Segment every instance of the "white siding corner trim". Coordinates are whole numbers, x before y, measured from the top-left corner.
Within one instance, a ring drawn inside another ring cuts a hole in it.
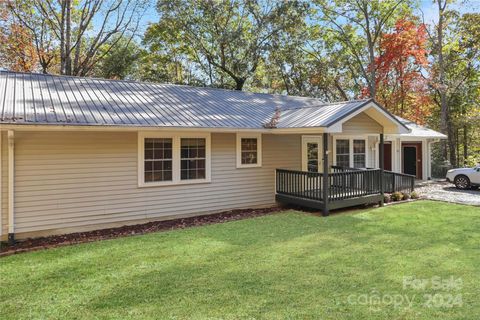
[[[138,132],[138,187],[153,187],[160,186],[183,185],[187,184],[210,183],[211,181],[211,134],[202,132],[162,133],[164,132]],[[144,142],[146,138],[171,138],[173,143],[172,168],[172,181],[150,182],[145,182],[145,163],[144,158],[145,152],[144,148],[145,144]],[[205,179],[186,180],[182,180],[180,175],[181,163],[181,155],[180,151],[181,141],[182,138],[204,138],[206,143],[205,147],[206,151],[205,160]]]
[[[262,133],[236,133],[236,168],[243,168],[262,167]],[[257,139],[257,163],[251,164],[242,164],[242,146],[241,139]]]

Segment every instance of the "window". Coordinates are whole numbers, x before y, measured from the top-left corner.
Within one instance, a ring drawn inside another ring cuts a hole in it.
[[[242,165],[249,164],[256,164],[258,160],[257,155],[258,154],[257,147],[257,139],[255,138],[242,138],[241,141],[241,163]]]
[[[144,142],[144,182],[168,181],[172,181],[172,148],[173,142],[171,138],[147,138]]]
[[[245,135],[237,134],[237,168],[252,167],[260,167],[262,162],[261,145],[261,134],[251,134]]]
[[[201,138],[181,138],[181,180],[201,179],[205,179],[206,170],[206,144],[205,139]]]
[[[318,156],[318,143],[307,143],[307,171],[310,172],[318,172],[318,165],[319,161]]]
[[[346,167],[350,167],[350,140],[346,139],[340,139],[336,140],[336,164],[337,166]]]
[[[158,133],[142,133],[138,134],[139,159],[138,160],[138,183],[139,187],[210,182],[210,134],[198,133],[194,134],[188,133],[184,133],[175,135]]]
[[[365,140],[353,140],[353,167],[356,168],[365,168],[366,166],[366,147]]]
[[[334,157],[334,165],[344,167],[362,168],[366,168],[368,160],[367,157],[367,144],[366,139],[357,139],[354,137],[345,137],[343,136],[338,138],[334,137],[335,152]]]

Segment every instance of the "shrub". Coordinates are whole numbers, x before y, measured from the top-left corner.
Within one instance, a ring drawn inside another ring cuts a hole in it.
[[[413,199],[419,199],[419,196],[417,192],[414,191],[410,194],[410,198]]]
[[[403,192],[403,194],[402,192],[403,200],[407,200],[410,199],[410,194],[407,192]]]
[[[403,198],[403,194],[400,192],[394,192],[391,196],[391,200],[394,201],[401,201]]]
[[[389,194],[384,194],[384,203],[389,203],[393,200],[391,200],[391,195]]]

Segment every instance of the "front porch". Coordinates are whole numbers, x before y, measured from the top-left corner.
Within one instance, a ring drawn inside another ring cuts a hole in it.
[[[413,176],[386,171],[382,172],[382,169],[367,169],[363,170],[347,169],[332,167],[333,172],[324,175],[323,173],[278,169],[276,171],[276,200],[281,203],[292,204],[321,210],[326,216],[330,210],[354,206],[363,204],[376,203],[383,204],[384,192],[394,192],[398,191],[407,192],[412,192],[414,188],[415,177]]]
[[[352,157],[349,153],[347,160],[356,165],[361,162],[360,169],[346,166],[329,166],[329,144],[330,134],[324,132],[322,136],[317,136],[318,141],[312,140],[312,138],[302,139],[302,170],[276,169],[275,192],[276,200],[281,203],[293,204],[321,210],[327,216],[330,210],[370,203],[378,203],[383,206],[384,192],[391,193],[398,191],[405,192],[412,192],[415,184],[415,176],[384,170],[384,134],[379,134],[379,164],[378,168],[366,168],[366,152],[365,143],[360,145],[359,152]]]

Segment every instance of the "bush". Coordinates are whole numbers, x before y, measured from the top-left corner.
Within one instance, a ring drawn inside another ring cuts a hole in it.
[[[410,194],[407,192],[403,192],[403,194],[402,192],[403,200],[407,200],[410,199]]]
[[[391,200],[391,195],[389,194],[384,194],[384,203],[389,203],[393,200]]]
[[[419,196],[417,192],[414,191],[410,194],[410,198],[413,199],[419,199]]]
[[[391,200],[394,201],[401,201],[403,198],[403,194],[400,192],[394,192],[391,196]]]

